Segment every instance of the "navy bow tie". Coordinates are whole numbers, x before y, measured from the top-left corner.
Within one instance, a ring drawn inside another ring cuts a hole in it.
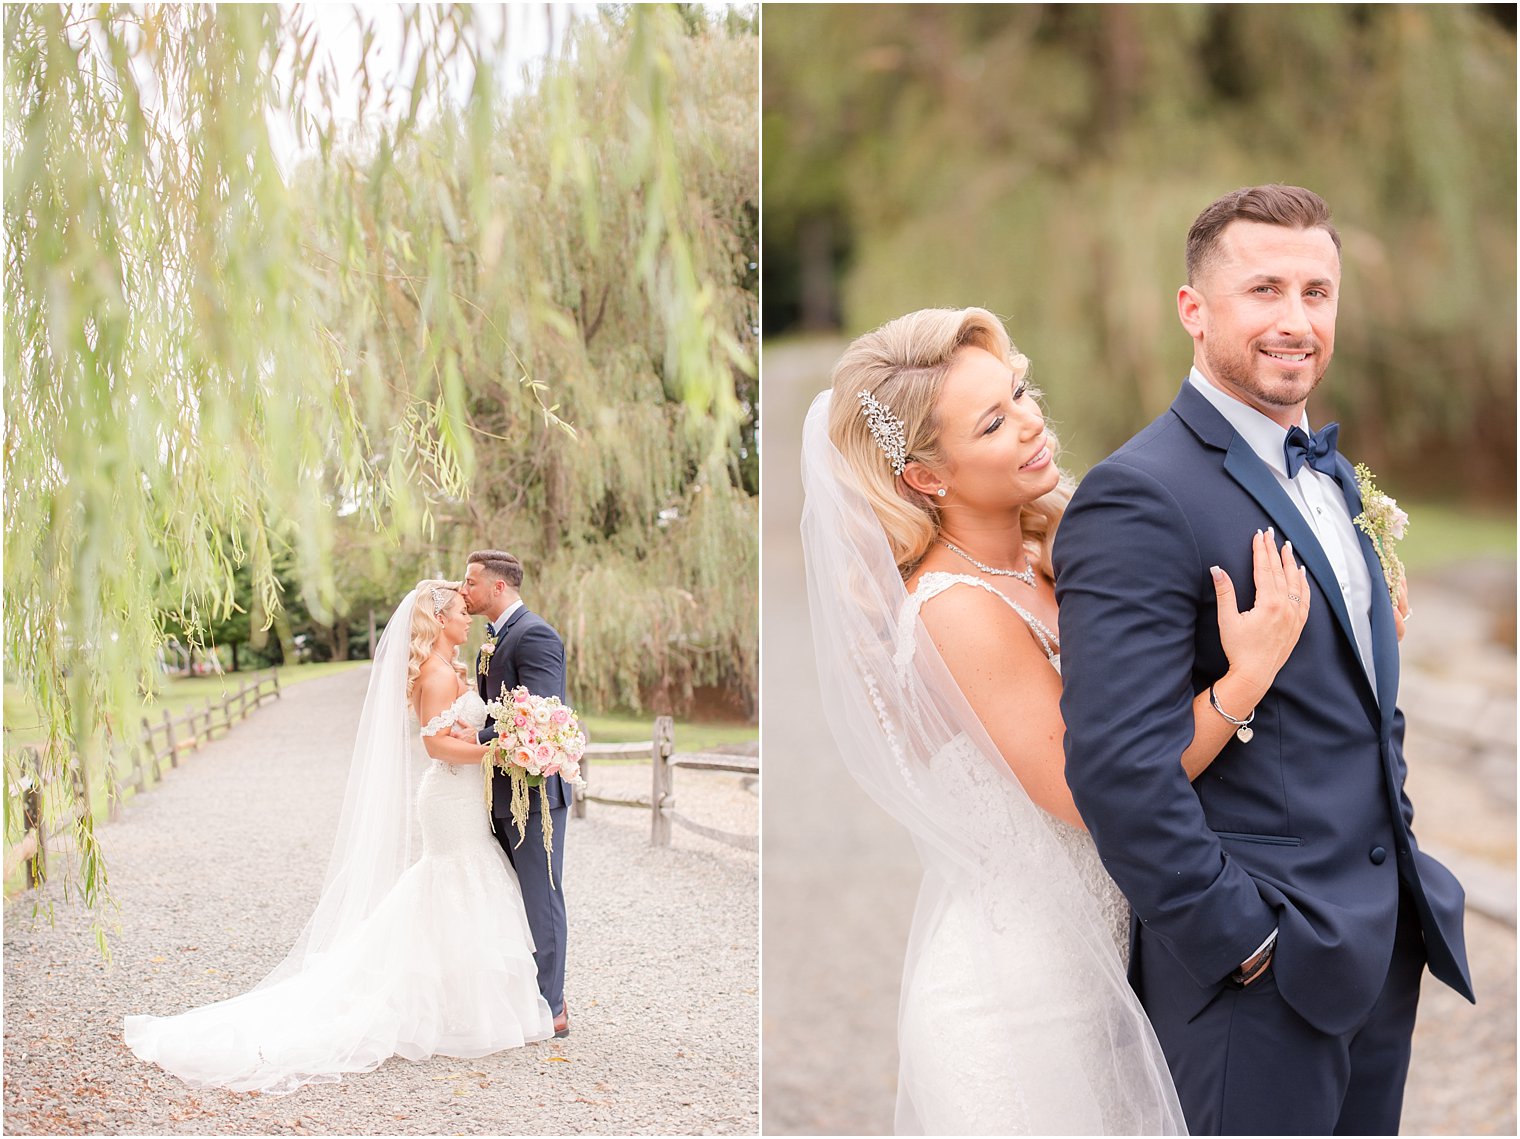
[[[1311,468],[1333,478],[1337,474],[1335,461],[1339,424],[1330,423],[1317,432],[1306,432],[1296,425],[1288,430],[1284,448],[1288,477],[1294,478],[1306,462]]]

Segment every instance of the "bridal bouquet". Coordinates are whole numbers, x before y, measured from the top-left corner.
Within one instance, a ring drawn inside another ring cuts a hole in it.
[[[488,808],[492,805],[493,770],[498,769],[507,775],[511,784],[511,817],[519,832],[525,834],[530,788],[540,787],[543,840],[546,852],[551,849],[552,825],[544,782],[546,776],[558,775],[572,784],[584,786],[579,764],[587,744],[574,713],[555,696],[535,696],[520,686],[509,691],[503,685],[499,699],[486,703],[486,713],[493,721],[497,733],[482,764],[485,775],[485,797]]]

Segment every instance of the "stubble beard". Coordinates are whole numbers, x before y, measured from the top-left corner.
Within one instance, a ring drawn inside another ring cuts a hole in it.
[[[1262,372],[1270,367],[1262,364],[1259,345],[1254,341],[1248,347],[1246,355],[1215,353],[1204,343],[1203,355],[1211,375],[1215,380],[1249,397],[1251,401],[1275,409],[1291,409],[1302,405],[1321,381],[1329,363],[1318,344],[1311,342],[1297,350],[1314,351],[1315,370],[1304,376],[1289,372],[1279,373],[1275,378]]]

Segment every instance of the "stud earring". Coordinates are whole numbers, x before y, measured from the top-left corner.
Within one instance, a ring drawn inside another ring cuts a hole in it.
[[[937,491],[937,495],[942,498],[947,495],[947,488],[941,486]]]

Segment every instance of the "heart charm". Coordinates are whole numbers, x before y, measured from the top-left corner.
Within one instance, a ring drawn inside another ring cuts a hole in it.
[[[1235,734],[1238,740],[1243,743],[1249,743],[1255,734],[1249,726],[1241,726]]]

